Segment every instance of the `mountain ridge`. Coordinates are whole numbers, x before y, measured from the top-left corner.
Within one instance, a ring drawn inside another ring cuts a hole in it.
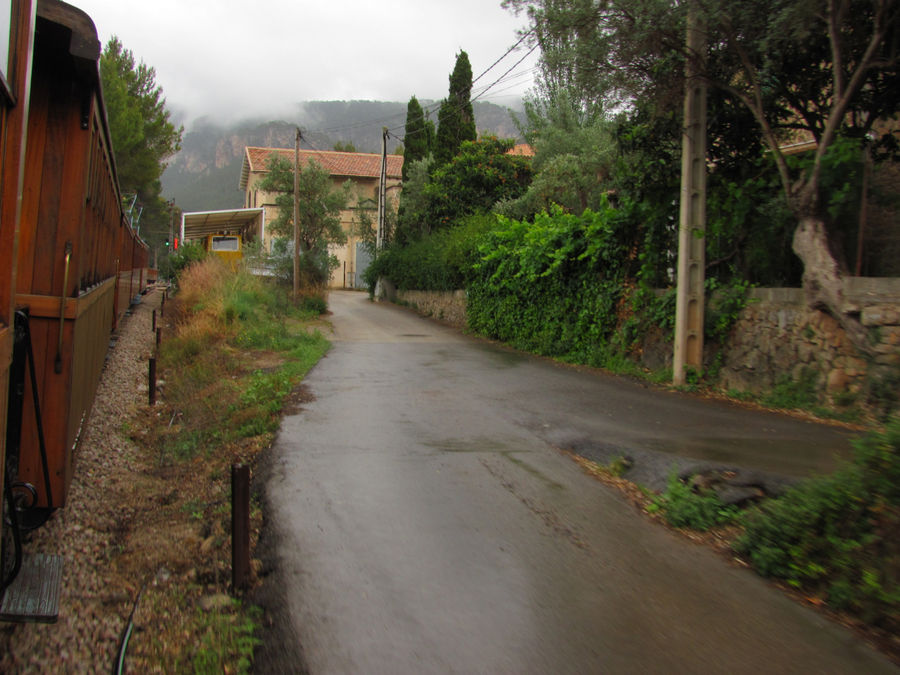
[[[351,143],[360,152],[381,153],[381,137],[383,126],[393,130],[387,152],[397,151],[405,122],[407,104],[400,102],[362,101],[310,101],[299,104],[294,121],[247,119],[231,124],[219,123],[210,118],[199,118],[184,134],[181,150],[172,158],[161,179],[164,196],[185,212],[240,208],[243,204],[243,195],[238,187],[244,148],[250,146],[292,148],[295,142],[295,129],[300,126],[303,136],[302,149],[331,150],[336,143]],[[514,118],[515,111],[489,102],[475,101],[473,105],[478,133],[518,139],[519,133]],[[436,121],[436,110],[441,102],[421,101],[424,108],[432,111],[431,118]]]

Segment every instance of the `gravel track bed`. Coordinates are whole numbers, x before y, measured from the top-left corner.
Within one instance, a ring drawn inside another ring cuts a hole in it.
[[[133,478],[141,463],[134,443],[127,438],[127,424],[140,405],[147,405],[147,360],[153,348],[152,310],[159,308],[163,290],[151,290],[121,323],[102,374],[93,409],[77,451],[73,475],[66,506],[56,512],[45,526],[32,533],[25,545],[25,553],[58,554],[64,558],[58,623],[52,624],[0,624],[0,673],[80,673],[111,672],[121,637],[143,580],[122,578],[111,559],[127,529],[136,497]]]

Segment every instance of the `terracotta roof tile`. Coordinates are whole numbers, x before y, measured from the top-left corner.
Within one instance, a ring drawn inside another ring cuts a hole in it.
[[[518,144],[509,150],[506,154],[518,156],[533,157],[535,153],[534,149],[528,144]]]
[[[316,161],[333,176],[360,177],[379,178],[381,168],[381,155],[370,153],[353,153],[330,151],[300,150],[300,162],[304,167],[311,159]],[[271,155],[276,153],[293,163],[295,150],[291,149],[250,147],[246,147],[246,157],[249,162],[249,171],[254,172],[265,172],[266,163]],[[387,178],[400,179],[403,157],[398,155],[387,155]]]

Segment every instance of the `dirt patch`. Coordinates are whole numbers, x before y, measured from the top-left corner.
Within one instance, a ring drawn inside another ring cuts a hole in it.
[[[302,384],[292,391],[285,402],[283,411],[285,415],[294,415],[298,414],[304,410],[303,406],[315,400],[315,397],[307,386]]]

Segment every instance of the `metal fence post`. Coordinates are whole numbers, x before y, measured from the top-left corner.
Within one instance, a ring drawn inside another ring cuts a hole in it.
[[[149,405],[153,406],[156,402],[156,359],[152,357],[149,360],[149,375],[148,379],[149,391]]]
[[[232,587],[234,592],[244,588],[247,582],[250,565],[250,554],[249,550],[250,538],[250,473],[249,466],[235,463],[232,467]]]

